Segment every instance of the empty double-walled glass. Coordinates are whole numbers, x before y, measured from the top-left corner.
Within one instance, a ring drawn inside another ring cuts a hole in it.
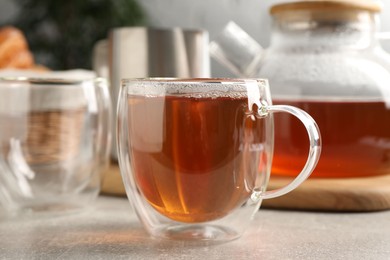
[[[83,208],[96,197],[100,189],[100,171],[107,165],[110,136],[111,109],[109,96],[106,82],[101,79],[75,80],[57,79],[46,79],[20,78],[0,78],[0,214],[8,215],[32,213],[52,213]]]

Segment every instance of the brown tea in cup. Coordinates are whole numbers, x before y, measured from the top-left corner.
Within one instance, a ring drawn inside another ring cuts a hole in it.
[[[140,190],[152,206],[162,214],[172,219],[185,222],[200,222],[213,220],[224,216],[247,200],[255,183],[258,161],[247,161],[248,155],[260,158],[263,151],[262,147],[265,137],[262,133],[264,129],[264,119],[252,119],[248,114],[248,104],[247,97],[229,97],[225,96],[200,98],[167,96],[163,97],[151,97],[129,96],[129,116],[128,127],[133,134],[129,136],[130,149],[133,160],[133,171]]]

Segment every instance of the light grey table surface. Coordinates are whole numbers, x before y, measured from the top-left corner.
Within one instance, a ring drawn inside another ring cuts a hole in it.
[[[248,231],[240,239],[220,245],[204,246],[195,245],[180,241],[161,241],[151,239],[142,228],[128,202],[125,198],[121,198],[100,196],[94,205],[84,212],[71,215],[48,218],[2,220],[0,224],[0,259],[156,259],[310,259],[390,259],[390,211],[367,213],[330,213],[285,211],[262,209],[258,212]]]

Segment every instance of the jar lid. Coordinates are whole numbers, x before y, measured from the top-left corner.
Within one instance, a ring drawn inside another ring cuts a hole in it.
[[[282,11],[301,10],[310,10],[314,9],[327,10],[362,10],[372,12],[380,12],[382,8],[381,4],[377,1],[373,0],[310,0],[304,1],[300,0],[302,1],[287,2],[274,5],[271,7],[270,12],[273,15],[277,13]]]

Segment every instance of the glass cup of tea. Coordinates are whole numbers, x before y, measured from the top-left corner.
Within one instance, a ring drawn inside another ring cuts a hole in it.
[[[227,241],[239,237],[243,232],[259,208],[263,199],[275,198],[291,191],[307,179],[315,167],[320,156],[321,144],[320,132],[314,120],[305,112],[295,107],[284,105],[272,105],[268,81],[260,79],[175,79],[153,78],[151,79],[123,79],[118,106],[118,149],[120,169],[128,197],[146,230],[154,237],[198,241]],[[300,174],[288,185],[277,190],[267,191],[273,154],[273,113],[286,112],[298,118],[306,128],[310,142],[308,159]]]
[[[9,78],[1,77],[0,82],[0,215],[6,216],[47,215],[68,212],[82,209],[97,197],[100,190],[101,171],[108,165],[110,140],[111,105],[106,81],[102,79],[91,78],[82,80],[25,78],[21,77]]]

